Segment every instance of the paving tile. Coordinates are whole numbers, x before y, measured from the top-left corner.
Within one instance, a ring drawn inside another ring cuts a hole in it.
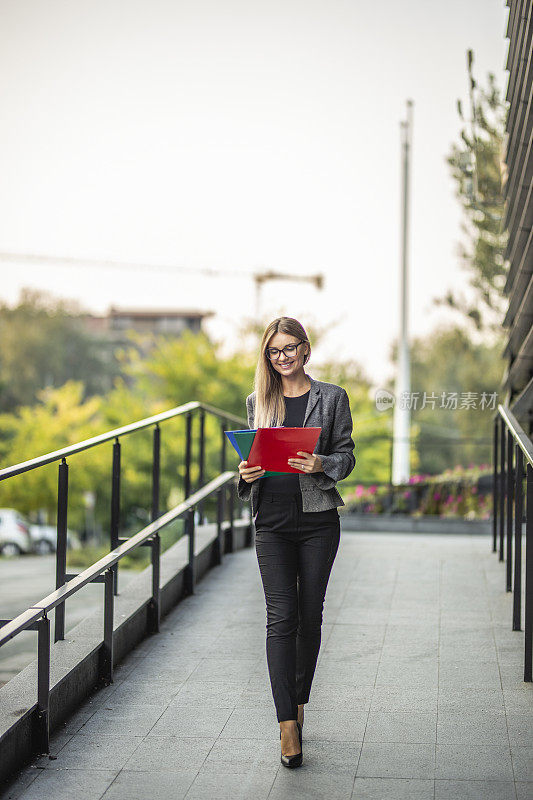
[[[434,780],[388,778],[374,778],[356,777],[353,789],[352,800],[434,800]]]
[[[506,716],[508,729],[509,739],[511,747],[530,746],[533,742],[533,714],[518,714],[514,712],[508,712]]]
[[[243,770],[239,773],[216,774],[202,771],[197,776],[190,787],[186,795],[187,800],[205,800],[209,798],[217,798],[217,800],[249,800],[253,798],[257,800],[266,800],[271,790],[277,771],[277,766],[276,769],[248,772]]]
[[[218,708],[206,706],[187,706],[171,703],[165,711],[160,715],[149,731],[149,736],[155,738],[159,736],[194,737],[206,737],[215,738],[219,736],[232,712],[232,708]]]
[[[527,713],[533,715],[533,684],[532,686],[532,690],[522,688],[512,689],[503,687],[503,699],[507,713],[516,713],[520,714]]]
[[[425,661],[438,658],[438,641],[429,642],[417,641],[413,643],[401,644],[393,644],[387,643],[383,645],[381,656],[381,661],[416,662]]]
[[[510,752],[508,746],[455,744],[437,744],[436,753],[436,767],[435,778],[440,778],[474,780],[495,780],[504,781],[513,780],[513,771]]]
[[[435,742],[437,717],[435,713],[408,711],[373,711],[369,714],[364,737],[364,742],[386,742],[391,743],[398,742],[427,744],[431,742]]]
[[[234,708],[246,688],[242,680],[230,681],[222,679],[217,681],[186,681],[172,699],[172,704],[198,707],[203,706],[210,708]]]
[[[305,765],[306,772],[311,771],[321,773],[324,771],[348,774],[353,780],[361,754],[362,742],[326,740],[316,740],[309,738],[305,732],[305,723],[304,726],[304,738],[303,742]]]
[[[462,780],[439,780],[435,780],[435,800],[516,800],[514,781]]]
[[[437,726],[437,744],[457,744],[461,743],[472,744],[500,744],[504,746],[508,746],[507,720],[504,712],[484,712],[480,711],[472,712],[465,707],[462,712],[457,711],[451,712],[439,710]]]
[[[244,680],[250,677],[250,673],[258,664],[263,662],[264,658],[262,653],[259,661],[258,657],[226,658],[203,658],[194,669],[189,674],[188,678],[192,681],[215,681],[227,676],[231,681]]]
[[[472,687],[467,688],[459,687],[439,687],[438,698],[438,702],[439,712],[460,712],[466,709],[472,712],[481,711],[505,711],[504,701],[504,697],[500,689],[484,689]]]
[[[177,737],[164,737],[159,736],[149,736],[138,743],[135,750],[123,765],[125,769],[133,771],[170,772],[180,772],[200,769],[216,740],[214,737],[209,738],[204,736],[195,738]]]
[[[437,659],[434,658],[430,660],[424,660],[410,662],[406,661],[382,661],[379,666],[376,678],[376,686],[391,685],[401,685],[405,687],[437,687],[439,679],[439,671]]]
[[[356,685],[368,685],[374,683],[377,674],[378,664],[356,663],[322,659],[318,664],[315,671],[315,679],[320,682]]]
[[[439,669],[439,687],[484,688],[499,689],[501,685],[500,675],[497,660],[485,661],[476,659],[471,661],[441,661]]]
[[[186,770],[178,772],[144,771],[123,769],[116,777],[102,796],[102,800],[148,800],[169,800],[183,800],[190,786],[198,774],[197,770]],[[74,792],[67,800],[75,796]]]
[[[313,684],[309,700],[309,709],[315,710],[360,712],[369,710],[374,690],[373,685],[332,684],[316,680]]]
[[[98,800],[116,777],[118,770],[109,770],[79,768],[75,769],[49,770],[40,770],[40,774],[19,797],[20,800],[40,800],[44,798],[56,800],[70,800],[74,797],[84,800]]]
[[[524,782],[533,782],[533,746],[530,742],[529,746],[511,746],[511,752],[515,779]]]
[[[530,800],[533,796],[533,782],[515,781],[516,791],[516,796],[517,800]]]
[[[375,687],[371,703],[371,711],[410,711],[437,712],[437,704],[438,692],[436,687],[404,687],[384,685],[380,685]]]
[[[259,708],[271,710],[275,708],[274,701],[269,682],[265,679],[261,688],[257,687],[252,687],[248,685],[238,693],[236,693],[232,707],[251,710]]]
[[[274,709],[261,708],[249,709],[239,707],[234,709],[230,714],[220,734],[224,738],[236,738],[250,739],[255,737],[258,739],[279,739],[279,724]]]
[[[124,704],[114,707],[101,706],[77,731],[77,735],[91,736],[102,735],[127,735],[144,736],[151,730],[166,709],[166,703],[160,703],[156,705],[134,705]]]
[[[439,648],[439,657],[441,662],[459,662],[463,661],[470,662],[484,661],[485,662],[490,661],[498,663],[502,660],[498,658],[498,653],[495,643],[491,641],[476,643],[469,645],[462,642],[449,642],[441,641]]]
[[[304,751],[304,761],[302,767],[295,769],[286,769],[281,764],[268,797],[271,800],[288,800],[322,800],[326,797],[330,800],[348,800],[351,796],[354,778],[349,774],[340,773],[333,768],[329,770],[324,764],[320,771],[306,769],[307,759]]]
[[[142,742],[142,736],[118,735],[104,736],[100,734],[86,735],[74,734],[66,744],[58,751],[55,760],[49,760],[45,755],[40,762],[45,769],[63,770],[68,769],[78,769],[82,764],[84,769],[91,770],[114,770],[118,772],[126,763],[134,751]]]
[[[305,713],[304,727],[307,741],[324,740],[331,742],[345,741],[356,742],[362,742],[368,715],[366,711],[361,712],[320,710],[309,708]]]
[[[256,736],[249,738],[241,738],[219,737],[214,744],[202,766],[202,771],[212,773],[240,773],[245,770],[250,772],[259,771],[267,771],[272,769],[276,772],[280,764],[280,740],[274,731],[272,737],[268,739],[262,739]]]
[[[138,681],[131,678],[117,686],[115,690],[100,706],[102,708],[130,706],[138,705],[142,706],[147,705],[153,705],[168,704],[177,694],[186,681],[179,682],[171,681],[158,681],[152,682],[149,680]]]
[[[393,743],[394,745],[387,743],[364,742],[356,775],[360,777],[378,777],[411,778],[429,780],[434,778],[435,764],[435,743],[425,744]]]
[[[501,658],[499,665],[501,681],[504,688],[517,689],[521,689],[524,685],[524,665],[523,654],[516,654],[514,662],[509,655],[504,664]]]

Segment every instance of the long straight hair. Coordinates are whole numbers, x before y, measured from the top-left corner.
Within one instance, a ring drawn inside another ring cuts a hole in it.
[[[311,346],[305,330],[301,324],[296,319],[284,316],[274,319],[266,328],[262,337],[259,356],[254,377],[255,403],[254,428],[265,427],[282,427],[285,416],[285,404],[283,395],[282,376],[274,368],[266,353],[271,337],[279,332],[294,336],[297,340],[307,342],[309,350],[304,359],[304,364],[308,363],[311,353]]]

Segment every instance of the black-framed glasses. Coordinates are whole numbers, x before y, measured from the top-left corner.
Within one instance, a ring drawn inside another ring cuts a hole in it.
[[[286,357],[290,357],[296,354],[298,346],[306,340],[301,340],[296,344],[290,344],[281,349],[275,348],[266,348],[266,354],[269,359],[273,360],[279,358],[280,353],[284,353]]]

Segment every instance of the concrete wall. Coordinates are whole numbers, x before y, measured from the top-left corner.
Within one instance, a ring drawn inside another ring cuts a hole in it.
[[[423,533],[477,534],[488,535],[492,533],[492,522],[488,520],[470,520],[447,518],[432,516],[411,517],[406,515],[384,514],[367,514],[345,513],[340,512],[342,531],[382,532]]]

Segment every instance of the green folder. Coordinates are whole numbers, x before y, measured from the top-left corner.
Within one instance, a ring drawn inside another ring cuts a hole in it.
[[[224,431],[236,451],[242,460],[247,460],[257,429],[242,429],[244,430],[228,431]],[[287,472],[266,471],[262,477],[281,475],[287,475]]]

